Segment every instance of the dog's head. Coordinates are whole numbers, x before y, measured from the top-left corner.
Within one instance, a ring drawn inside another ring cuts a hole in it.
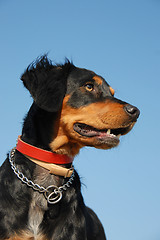
[[[91,71],[76,67],[68,61],[63,65],[53,65],[51,61],[48,60],[46,56],[44,56],[29,66],[21,78],[25,86],[30,92],[36,105],[48,112],[58,112],[58,118],[53,126],[54,131],[54,135],[51,141],[50,146],[51,150],[58,153],[73,155],[77,154],[80,148],[84,146],[92,146],[103,149],[108,149],[117,146],[119,142],[119,136],[128,133],[134,125],[139,115],[139,110],[135,107],[114,97],[114,91],[106,81],[102,77]]]

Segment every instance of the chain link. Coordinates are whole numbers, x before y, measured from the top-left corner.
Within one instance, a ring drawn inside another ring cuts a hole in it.
[[[9,161],[14,172],[17,177],[25,184],[29,187],[30,187],[34,190],[39,192],[40,193],[44,193],[45,198],[46,198],[48,203],[53,204],[54,204],[58,202],[62,199],[62,192],[67,190],[67,188],[70,188],[73,182],[75,176],[74,169],[71,176],[67,182],[63,185],[59,187],[55,186],[56,185],[51,185],[46,188],[37,184],[30,180],[26,177],[25,177],[23,173],[19,171],[19,170],[16,166],[14,162],[14,159],[16,148],[13,148],[10,153],[9,157]],[[50,190],[54,189],[53,190],[53,191]]]

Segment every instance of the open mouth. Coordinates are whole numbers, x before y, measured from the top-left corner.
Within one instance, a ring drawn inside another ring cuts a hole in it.
[[[113,138],[118,140],[120,136],[125,134],[130,131],[131,127],[131,126],[126,127],[122,128],[112,129],[98,129],[88,125],[81,123],[75,123],[73,127],[74,131],[75,131],[82,136],[90,138],[94,137],[101,138]]]

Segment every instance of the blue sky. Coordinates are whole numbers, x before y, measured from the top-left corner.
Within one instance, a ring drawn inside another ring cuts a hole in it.
[[[0,0],[0,77],[1,81],[0,96],[1,115],[0,122],[0,131],[1,135],[0,142],[1,149],[0,154],[0,163],[4,161],[6,154],[16,143],[16,138],[21,132],[23,119],[33,101],[22,85],[20,77],[26,67],[38,56],[47,52],[53,61],[62,63],[66,57],[73,61],[76,66],[90,69],[103,76],[116,91],[116,97],[135,105],[142,111],[140,117],[132,132],[122,138],[119,147],[111,150],[99,150],[91,148],[84,148],[75,160],[75,166],[79,173],[83,183],[82,190],[86,204],[93,208],[103,223],[108,239],[113,240],[121,239],[126,240],[160,240],[160,149],[159,144],[160,126],[159,122],[160,116],[159,100],[160,82],[160,0],[86,0],[77,1],[73,0],[33,0],[13,0]]]

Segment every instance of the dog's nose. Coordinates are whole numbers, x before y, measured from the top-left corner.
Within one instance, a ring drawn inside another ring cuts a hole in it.
[[[129,116],[136,120],[139,116],[140,114],[140,112],[138,108],[129,104],[128,104],[124,106],[124,109]]]

